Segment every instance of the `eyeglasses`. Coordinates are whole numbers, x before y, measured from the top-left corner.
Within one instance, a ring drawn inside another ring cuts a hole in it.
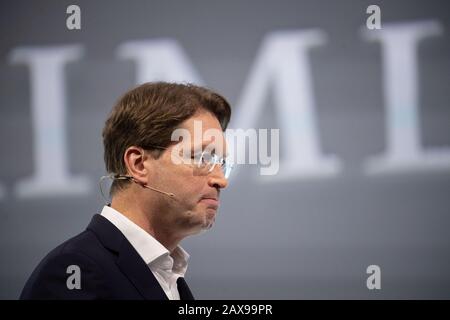
[[[208,174],[213,171],[216,166],[220,166],[219,167],[224,175],[225,179],[228,179],[231,174],[234,164],[226,157],[219,157],[216,153],[206,149],[201,152],[193,153],[192,151],[189,158],[188,154],[183,157],[176,153],[172,153],[172,155],[176,155],[179,159],[180,158],[183,164],[192,166],[196,169],[196,173],[201,174]],[[153,148],[164,150],[169,149],[164,147],[154,146],[150,146]]]
[[[233,164],[225,157],[221,157],[214,153],[209,152],[207,149],[202,152],[192,156],[191,159],[194,165],[201,170],[209,173],[213,171],[216,166],[219,166],[224,175],[225,178],[228,179],[230,175],[233,168]]]

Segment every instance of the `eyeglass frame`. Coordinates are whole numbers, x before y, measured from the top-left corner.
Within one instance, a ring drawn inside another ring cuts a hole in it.
[[[216,153],[212,154],[212,153],[208,152],[211,154],[212,158],[216,158],[218,160],[215,160],[212,164],[210,163],[206,164],[206,166],[210,165],[211,166],[208,170],[208,173],[211,173],[214,169],[217,164],[220,163],[220,167],[224,175],[225,179],[229,180],[228,179],[234,166],[234,164],[226,160],[227,157],[219,157]],[[201,160],[204,159],[204,153],[208,153],[207,148],[201,152],[198,164],[193,163],[195,164],[186,163],[184,158],[179,155],[180,154],[172,153],[173,154],[174,154],[181,159],[184,165],[192,165],[196,166],[200,169],[201,164]],[[145,150],[150,151],[150,148],[165,150],[169,149],[169,147],[164,147],[153,145],[147,145],[149,146],[141,147],[141,148]],[[191,157],[192,161],[196,158],[194,153]],[[227,175],[227,171],[224,171],[224,167],[229,169],[228,173]]]

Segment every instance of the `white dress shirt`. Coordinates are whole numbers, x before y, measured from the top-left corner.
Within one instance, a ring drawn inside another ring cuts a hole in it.
[[[107,219],[119,229],[146,263],[166,294],[170,300],[180,300],[180,297],[177,286],[177,279],[184,276],[187,269],[187,262],[189,258],[189,254],[179,245],[171,254],[165,247],[152,236],[143,229],[122,214],[116,210],[108,206],[104,206],[101,215]]]

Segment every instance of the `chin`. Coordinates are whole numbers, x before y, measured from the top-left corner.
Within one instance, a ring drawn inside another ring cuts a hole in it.
[[[202,233],[212,228],[215,222],[216,213],[215,209],[208,208],[202,212],[197,212],[197,217],[193,219],[191,219],[190,224],[191,227],[189,228],[188,235],[193,235]]]
[[[202,223],[202,224],[198,226],[193,233],[194,234],[200,234],[205,232],[212,228],[215,222],[215,218],[210,218],[212,219],[206,218],[205,219]]]
[[[213,220],[209,220],[204,224],[203,229],[204,230],[208,230],[212,228],[215,222],[215,219],[211,219]]]
[[[215,216],[211,216],[211,215],[207,213],[204,218],[200,226],[199,227],[200,231],[208,230],[211,229],[215,222]]]
[[[207,229],[211,228],[215,221],[217,212],[217,209],[209,208],[208,207],[205,211],[204,216],[205,225],[207,225]]]

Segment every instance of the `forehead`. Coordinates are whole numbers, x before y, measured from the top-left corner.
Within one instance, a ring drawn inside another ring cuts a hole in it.
[[[217,118],[214,114],[208,111],[204,110],[201,109],[201,110],[194,114],[194,115],[183,122],[180,127],[188,129],[193,131],[195,126],[195,122],[200,122],[202,123],[203,131],[204,131],[210,128],[214,128],[219,130],[222,131],[222,129],[218,119]]]
[[[210,145],[225,151],[226,145],[225,137],[220,124],[218,120],[214,114],[208,111],[202,111],[197,113],[193,116],[185,121],[181,124],[180,128],[187,130],[189,133],[190,141],[184,141],[184,143],[190,143],[191,146],[198,147],[205,147]]]

